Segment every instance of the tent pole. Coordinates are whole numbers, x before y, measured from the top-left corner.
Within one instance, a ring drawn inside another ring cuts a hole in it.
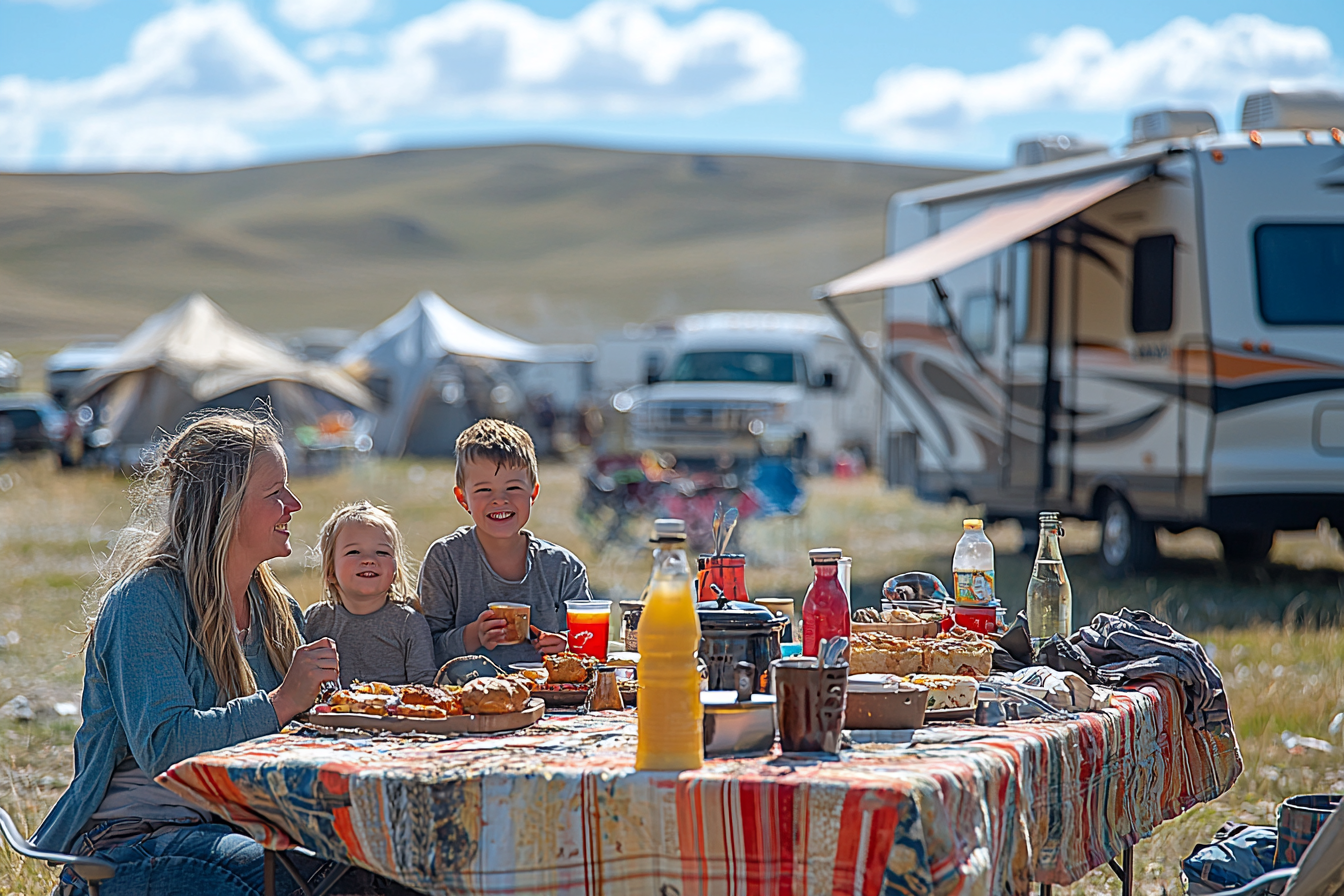
[[[896,387],[890,380],[885,369],[885,364],[879,362],[863,344],[861,338],[851,322],[843,313],[830,295],[819,289],[815,292],[815,298],[824,304],[830,314],[842,327],[851,345],[876,378],[884,395],[889,398],[906,419],[918,440],[929,448],[942,471],[951,479],[957,478],[942,450],[925,436]]]

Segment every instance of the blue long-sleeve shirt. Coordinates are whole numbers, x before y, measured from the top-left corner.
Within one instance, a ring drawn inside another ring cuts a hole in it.
[[[74,739],[75,773],[69,786],[32,839],[40,848],[66,852],[102,801],[116,766],[130,755],[151,780],[181,759],[279,731],[279,721],[266,693],[280,685],[285,671],[273,669],[262,645],[244,652],[259,687],[257,693],[225,702],[188,630],[189,602],[182,575],[167,569],[145,569],[115,586],[104,601],[86,651],[81,725]],[[298,604],[291,599],[291,612],[301,633],[304,625]]]

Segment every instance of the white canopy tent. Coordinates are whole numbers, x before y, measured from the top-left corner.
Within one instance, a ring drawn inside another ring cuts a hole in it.
[[[72,404],[89,403],[96,406],[104,443],[144,444],[153,441],[161,431],[173,431],[185,414],[208,406],[247,407],[257,398],[268,399],[285,428],[314,422],[328,410],[351,407],[372,411],[375,402],[365,388],[344,372],[330,365],[300,360],[269,339],[232,319],[205,295],[195,292],[149,318],[117,345],[114,354],[91,372],[72,400]]]
[[[487,408],[472,405],[490,405],[490,412],[514,415],[524,412],[522,389],[498,362],[522,362],[530,365],[591,360],[591,346],[538,345],[491,328],[458,311],[438,295],[427,290],[415,296],[404,308],[359,338],[335,359],[351,374],[374,387],[385,406],[374,433],[375,451],[396,457],[424,442],[424,430],[433,428],[434,453],[451,453],[451,439]],[[483,393],[488,397],[475,401],[470,397]]]

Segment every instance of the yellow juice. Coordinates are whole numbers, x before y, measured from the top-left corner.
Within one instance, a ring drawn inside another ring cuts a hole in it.
[[[700,679],[696,659],[700,638],[700,628],[683,555],[678,574],[675,564],[665,565],[656,572],[638,625],[639,660],[638,735],[636,768],[642,770],[683,770],[699,768],[703,762],[703,708],[700,701]]]

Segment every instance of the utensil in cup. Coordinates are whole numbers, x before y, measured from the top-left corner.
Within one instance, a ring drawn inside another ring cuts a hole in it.
[[[813,656],[777,660],[772,663],[781,749],[786,753],[839,753],[843,729],[848,669],[848,664],[827,668]]]

